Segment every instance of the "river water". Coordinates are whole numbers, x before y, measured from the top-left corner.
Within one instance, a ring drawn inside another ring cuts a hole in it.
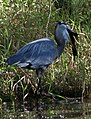
[[[76,99],[68,101],[67,100],[63,100],[59,101],[57,100],[55,101],[51,99],[39,99],[38,102],[37,102],[32,99],[33,100],[31,100],[20,102],[15,101],[11,103],[12,102],[2,102],[2,104],[0,106],[0,119],[91,119],[91,100],[86,100],[82,102],[82,101]]]

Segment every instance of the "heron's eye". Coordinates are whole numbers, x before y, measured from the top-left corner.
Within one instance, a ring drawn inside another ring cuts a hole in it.
[[[66,25],[67,29],[71,30],[70,26],[68,25]]]

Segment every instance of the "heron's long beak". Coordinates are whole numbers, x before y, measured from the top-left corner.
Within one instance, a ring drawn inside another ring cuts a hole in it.
[[[77,56],[76,42],[75,42],[75,38],[77,39],[78,38],[78,34],[70,30],[70,29],[67,29],[68,32],[71,40],[71,45],[72,45],[72,52],[73,52],[74,60],[75,61],[75,56]],[[76,37],[74,38],[74,37]]]

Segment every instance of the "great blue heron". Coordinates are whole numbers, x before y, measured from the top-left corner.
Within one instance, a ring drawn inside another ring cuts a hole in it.
[[[45,38],[39,39],[35,41],[29,43],[16,52],[16,54],[7,59],[8,66],[9,65],[18,65],[20,67],[30,69],[36,70],[36,73],[39,80],[38,85],[38,91],[40,86],[41,80],[42,76],[43,78],[43,73],[46,68],[51,64],[52,64],[53,61],[60,56],[63,51],[65,47],[66,42],[69,41],[67,42],[71,41],[74,58],[77,54],[77,50],[76,49],[74,35],[76,38],[78,34],[73,32],[67,24],[63,22],[58,22],[56,25],[54,32],[55,39],[56,43],[52,40],[49,38]]]

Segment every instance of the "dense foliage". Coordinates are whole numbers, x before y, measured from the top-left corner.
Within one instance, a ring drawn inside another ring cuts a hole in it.
[[[43,90],[66,96],[75,96],[77,97],[82,95],[88,94],[89,91],[91,91],[90,86],[91,88],[91,19],[91,1],[89,0],[60,0],[63,2],[60,6],[59,0],[5,0],[1,0],[0,3],[0,94],[2,98],[5,94],[13,95],[13,90],[14,90],[18,84],[22,86],[23,92],[23,97],[24,95],[25,97],[29,90],[28,87],[29,84],[35,89],[33,84],[36,84],[36,77],[34,72],[32,71],[23,70],[19,68],[14,66],[8,67],[5,61],[6,61],[7,57],[11,56],[13,54],[20,48],[27,43],[34,40],[44,37],[49,37],[53,39],[54,39],[53,32],[54,34],[54,28],[57,21],[64,21],[70,25],[74,31],[83,33],[87,36],[79,36],[79,38],[77,41],[78,56],[74,65],[73,67],[73,61],[72,56],[71,47],[67,46],[64,52],[60,58],[49,67],[47,71],[45,71],[44,80],[42,80]],[[21,82],[25,80],[25,83]]]

